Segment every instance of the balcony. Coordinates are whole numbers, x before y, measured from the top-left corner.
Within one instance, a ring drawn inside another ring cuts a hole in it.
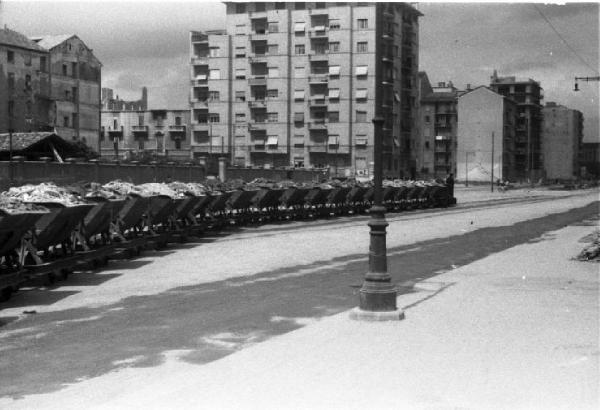
[[[191,35],[191,41],[195,43],[202,42],[208,42],[208,35],[203,33],[196,32]]]
[[[306,146],[308,152],[321,153],[327,153],[329,149],[327,145],[323,143],[324,144],[315,144]]]
[[[256,76],[256,78],[249,78],[248,80],[248,84],[251,86],[266,86],[267,84],[267,79],[261,76]]]
[[[250,121],[252,122],[248,123],[248,129],[249,131],[266,130],[267,126],[267,123],[263,121]]]
[[[329,79],[329,77],[328,72],[327,74],[315,75],[310,75],[308,79],[310,85],[311,84],[327,84]]]
[[[324,119],[320,120],[315,120],[313,119],[312,121],[308,123],[308,126],[309,130],[326,130],[327,128],[327,124],[325,120]]]
[[[265,108],[266,110],[266,100],[249,100],[248,103],[249,108],[252,109]]]
[[[108,134],[108,138],[112,140],[119,139],[123,139],[123,127],[119,128],[121,129],[112,130],[108,130],[107,132]]]
[[[312,107],[325,107],[328,105],[327,100],[325,96],[311,96],[309,102],[309,106]]]
[[[192,109],[208,109],[208,99],[201,99],[203,100],[197,99],[192,99],[191,103],[192,107]]]
[[[194,65],[208,65],[209,63],[209,56],[207,55],[200,56],[194,55],[193,57],[192,55],[191,64]]]
[[[252,32],[252,33],[248,35],[249,40],[252,41],[267,41],[268,32],[264,31],[265,30],[257,32]]]
[[[310,52],[309,56],[309,60],[312,61],[327,61],[329,60],[329,56],[326,50],[315,50]]]
[[[309,30],[308,34],[310,38],[319,39],[324,39],[328,37],[329,33],[329,31],[327,27],[323,26],[316,26],[318,27],[313,27]]]
[[[170,125],[169,128],[169,132],[172,133],[185,133],[187,128],[186,125]]]
[[[329,13],[329,10],[326,8],[316,9],[318,8],[309,8],[308,10],[309,14],[313,16],[322,15],[326,15],[326,17]]]
[[[268,58],[268,54],[264,53],[263,54],[251,53],[248,57],[248,61],[252,64],[267,64]]]

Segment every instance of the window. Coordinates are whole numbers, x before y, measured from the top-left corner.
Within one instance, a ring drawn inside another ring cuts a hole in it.
[[[357,42],[357,49],[356,51],[360,53],[361,52],[367,52],[368,50],[368,42]]]
[[[278,122],[278,113],[276,112],[274,113],[267,113],[267,121],[270,122]]]
[[[9,117],[13,117],[14,115],[14,102],[13,100],[9,100],[8,103],[8,115]]]
[[[240,68],[242,69],[236,69],[235,72],[235,78],[238,79],[245,79],[246,77],[246,69],[244,68]]]
[[[76,62],[72,62],[74,63],[71,63],[71,73],[72,77],[76,78],[77,76],[77,71],[78,64]]]
[[[315,4],[315,8],[318,9],[322,9],[326,8],[326,3],[324,2],[316,2]]]
[[[300,55],[306,54],[305,53],[305,45],[303,44],[299,44],[295,45],[295,54]]]
[[[263,2],[256,2],[255,5],[255,11],[257,12],[261,12],[265,11],[265,3]]]
[[[356,94],[356,99],[359,100],[365,100],[367,99],[368,91],[366,88],[364,89],[357,89]]]
[[[235,116],[235,121],[238,122],[246,122],[246,114],[244,113],[236,113]]]
[[[303,123],[304,121],[304,112],[295,112],[294,115],[294,122],[297,123]]]
[[[329,45],[329,51],[332,52],[339,52],[339,48],[340,44],[339,42],[330,42]]]
[[[71,99],[71,91],[69,90],[64,90],[64,97],[66,101],[70,101]]]
[[[237,26],[236,24],[236,29],[235,34],[238,35],[245,35],[246,31],[246,27],[245,24],[238,24]]]
[[[271,33],[275,33],[279,32],[278,27],[278,22],[269,22],[268,25],[268,32]]]
[[[286,8],[286,3],[284,2],[275,2],[275,9],[277,10],[281,10]]]
[[[329,89],[328,96],[330,100],[338,100],[340,95],[340,90],[337,88],[331,88],[333,89]]]
[[[209,57],[219,57],[220,55],[220,48],[218,47],[210,47],[209,50]]]
[[[11,64],[14,64],[14,52],[10,50],[7,50],[7,62]]]
[[[27,74],[25,77],[25,89],[26,91],[30,91],[32,90],[31,79],[31,75]]]
[[[178,137],[174,142],[175,142],[175,149],[180,150],[181,148],[181,141]]]
[[[216,80],[220,79],[220,70],[218,69],[211,69],[209,72],[209,79]]]
[[[140,115],[139,117],[138,115],[138,126],[143,126],[144,124],[144,116]]]
[[[14,91],[15,85],[15,74],[13,73],[8,73],[8,80],[7,78],[8,87],[9,91]]]
[[[277,67],[269,67],[268,70],[268,77],[271,78],[275,78],[279,77],[279,71]]]
[[[46,72],[46,58],[45,56],[41,56],[40,59],[40,71],[42,72]]]
[[[278,45],[276,44],[269,44],[268,47],[268,54],[271,55],[277,55],[278,53]]]
[[[339,122],[339,112],[337,111],[332,111],[328,112],[328,119],[330,123],[335,123]]]
[[[367,29],[368,27],[368,19],[357,19],[358,30],[359,29]]]
[[[305,91],[303,90],[295,90],[294,93],[294,100],[304,100],[305,96]]]
[[[356,75],[359,76],[366,76],[368,73],[368,66],[356,66]]]
[[[244,102],[246,101],[245,96],[245,91],[236,91],[235,94],[235,101],[238,102]]]
[[[278,98],[278,90],[276,89],[269,89],[271,90],[267,90],[267,97],[270,98]]]
[[[113,118],[113,130],[117,130],[118,126],[118,122],[117,118]]]
[[[72,87],[72,94],[73,102],[77,103],[78,101],[79,94],[78,89],[78,87]]]
[[[426,149],[430,149],[430,145],[429,141],[426,141],[425,143],[425,147]]]
[[[340,66],[335,66],[329,66],[329,75],[332,76],[339,76],[340,74]]]
[[[138,149],[140,150],[144,150],[144,139],[138,139]]]
[[[328,135],[328,145],[333,146],[337,146],[339,143],[339,135]]]
[[[356,111],[356,122],[367,122],[367,112],[365,111]]]
[[[294,3],[295,7],[295,10],[303,10],[307,7],[306,6],[304,2],[296,2]]]
[[[356,142],[355,142],[357,146],[366,146],[368,141],[368,139],[366,135],[362,134],[360,135],[356,135]]]
[[[430,117],[431,116],[427,115],[425,117],[425,122],[428,123],[430,122]]]
[[[24,59],[24,62],[25,66],[31,66],[32,64],[32,58],[31,54],[27,53],[23,55]]]
[[[217,113],[209,113],[209,118],[208,118],[210,123],[219,123],[220,121],[220,115]]]
[[[69,127],[70,125],[70,118],[68,116],[64,116],[63,119],[63,126],[65,127]]]
[[[220,99],[220,92],[218,91],[209,91],[208,96],[208,100],[211,101],[219,101]]]
[[[62,67],[62,74],[63,76],[67,76],[68,74],[68,69],[66,64],[63,64]]]
[[[294,78],[303,78],[304,76],[304,72],[305,68],[303,67],[295,67],[294,70]]]
[[[304,158],[302,157],[294,157],[294,167],[297,168],[304,168]],[[294,143],[294,145],[298,147],[302,147],[304,146],[304,142],[303,141],[299,141]]]
[[[294,25],[294,32],[304,32],[305,30],[305,23],[303,22],[296,22]],[[297,4],[299,3],[294,3]]]
[[[235,3],[235,10],[236,14],[242,14],[246,12],[246,4],[244,3]]]
[[[331,19],[333,20],[329,20],[329,29],[332,30],[339,30],[340,28],[340,21],[336,19]]]
[[[266,145],[271,146],[277,146],[278,144],[278,136],[276,135],[269,135],[267,139]]]
[[[238,58],[245,58],[246,56],[246,48],[242,46],[243,47],[236,47],[235,52],[235,57]]]

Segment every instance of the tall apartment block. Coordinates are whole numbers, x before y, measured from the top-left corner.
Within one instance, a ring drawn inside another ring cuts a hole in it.
[[[495,70],[490,82],[490,88],[499,94],[510,97],[517,102],[519,116],[517,126],[517,132],[515,144],[515,166],[519,178],[538,180],[544,176],[543,164],[542,131],[542,108],[543,90],[538,82],[531,79],[518,79],[514,77],[499,77]]]
[[[192,150],[195,157],[224,153],[234,165],[269,167],[328,167],[332,173],[342,176],[368,175],[373,169],[373,117],[383,116],[383,166],[385,174],[392,176],[407,176],[417,170],[412,154],[416,135],[418,44],[418,18],[422,13],[406,3],[276,3],[227,3],[227,31],[191,32],[191,74]]]
[[[52,125],[49,116],[51,103],[50,96],[50,88],[48,68],[48,52],[22,34],[7,28],[0,28],[0,133],[6,133],[10,130],[17,132],[26,132],[50,130]]]
[[[515,181],[515,152],[516,130],[518,114],[518,106],[513,99],[499,94],[487,87],[481,86],[466,92],[458,97],[457,147],[456,154],[456,177],[459,181],[488,183],[492,181],[501,180]]]
[[[431,85],[425,72],[419,73],[420,100],[419,121],[419,138],[415,147],[415,154],[418,166],[418,173],[421,178],[443,178],[450,172],[456,174],[457,119],[457,99],[460,92],[453,86],[452,82],[438,82],[436,86]]]
[[[48,62],[51,88],[51,98],[53,102],[51,116],[56,133],[66,139],[80,140],[93,149],[99,152],[101,69],[102,65],[94,55],[92,50],[86,46],[84,42],[75,35],[50,35],[30,38],[45,49],[49,50]]]
[[[542,131],[544,168],[548,179],[559,179],[566,180],[573,179],[580,176],[580,151],[582,147],[583,137],[583,115],[580,111],[568,108],[549,101],[542,110],[543,116],[543,126]]]

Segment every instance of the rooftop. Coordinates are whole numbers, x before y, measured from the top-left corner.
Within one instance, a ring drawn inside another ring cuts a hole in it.
[[[44,48],[49,50],[59,45],[70,38],[76,36],[73,34],[64,34],[60,35],[54,35],[32,36],[31,40],[35,42],[40,46]]]
[[[11,30],[5,27],[6,28],[0,29],[0,45],[4,45],[16,47],[23,49],[36,51],[41,52],[47,52],[47,50],[17,31]]]

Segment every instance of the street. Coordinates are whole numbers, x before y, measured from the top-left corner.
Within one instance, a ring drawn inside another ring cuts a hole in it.
[[[102,375],[123,367],[152,367],[163,362],[165,352],[184,351],[179,359],[196,364],[204,364],[277,335],[289,332],[324,317],[350,309],[358,304],[357,293],[367,268],[368,216],[360,216],[302,223],[294,222],[258,227],[232,228],[222,233],[208,233],[193,243],[172,246],[161,252],[148,251],[139,259],[114,261],[103,271],[78,272],[53,289],[25,288],[0,310],[0,397],[17,397],[59,390],[65,385]],[[565,196],[544,196],[466,203],[449,210],[431,210],[388,215],[388,269],[400,293],[411,292],[412,284],[517,245],[533,241],[545,233],[598,215],[597,191],[584,191]]]

